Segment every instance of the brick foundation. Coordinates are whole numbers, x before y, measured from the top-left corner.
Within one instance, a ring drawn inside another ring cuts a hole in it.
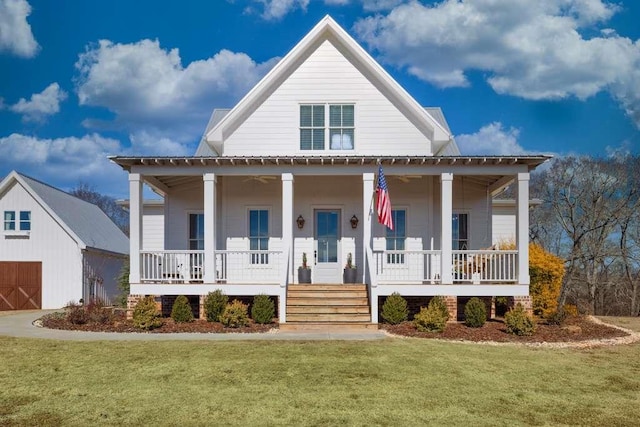
[[[129,295],[127,298],[127,319],[130,320],[133,318],[133,311],[138,302],[144,298],[144,295]]]
[[[449,312],[449,322],[456,322],[457,320],[458,311],[457,302],[457,297],[455,296],[444,296],[445,301],[447,308]]]
[[[531,297],[529,296],[515,296],[513,297],[511,303],[512,301],[511,307],[515,307],[518,303],[522,304],[525,309],[525,310],[529,315],[533,315]]]

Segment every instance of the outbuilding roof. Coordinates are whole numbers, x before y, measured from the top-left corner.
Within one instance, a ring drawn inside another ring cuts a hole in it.
[[[129,254],[129,239],[99,207],[31,177],[12,171],[0,184],[0,194],[4,193],[11,183],[15,181],[19,182],[26,190],[67,232],[83,249],[92,249],[120,254]]]

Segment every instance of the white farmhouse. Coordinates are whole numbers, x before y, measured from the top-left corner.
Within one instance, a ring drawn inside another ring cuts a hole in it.
[[[319,22],[232,110],[215,110],[194,157],[134,157],[116,156],[111,159],[129,173],[130,193],[131,305],[142,295],[191,295],[193,302],[217,288],[232,296],[271,295],[278,299],[278,316],[282,327],[312,327],[332,324],[369,325],[378,323],[380,302],[394,291],[408,297],[445,296],[452,312],[456,310],[458,300],[471,296],[509,296],[529,306],[528,241],[529,172],[549,158],[545,156],[461,156],[440,108],[423,108],[361,47],[329,16]],[[514,181],[517,189],[517,248],[509,251],[488,250],[492,244],[492,196]],[[164,250],[144,250],[142,183],[146,183],[164,197]],[[379,225],[375,204],[378,168],[384,169],[392,206],[393,230]],[[350,254],[356,269],[357,285],[344,284],[349,275],[344,271]],[[307,271],[299,271],[304,256],[310,269],[310,285]]]
[[[60,308],[71,302],[88,301],[92,298],[100,298],[107,302],[118,294],[117,277],[128,255],[129,243],[125,234],[96,206],[32,178],[13,171],[0,183],[0,212],[4,218],[0,237],[0,310],[45,309]]]

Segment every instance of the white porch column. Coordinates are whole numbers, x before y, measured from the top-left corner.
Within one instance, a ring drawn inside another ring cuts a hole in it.
[[[442,173],[441,176],[441,284],[453,284],[452,269],[452,221],[453,189],[453,173]]]
[[[204,283],[216,283],[216,278],[215,253],[216,247],[216,184],[217,180],[214,173],[206,173],[203,175],[204,185],[204,272],[203,279]]]
[[[281,180],[282,178],[282,237],[283,249],[289,247],[288,270],[288,282],[293,283],[293,180],[294,182],[293,174],[289,173],[282,173]]]
[[[362,283],[366,283],[367,271],[367,248],[371,248],[372,240],[372,218],[374,214],[373,206],[374,182],[374,173],[363,173],[363,189],[362,198],[363,202],[362,221],[362,234],[363,238],[362,245],[363,249],[361,265],[362,267]],[[378,280],[374,277],[370,277],[371,285],[369,296],[370,300],[371,322],[375,324],[378,323],[378,299],[377,292],[372,285]],[[369,258],[368,263],[375,262]]]
[[[529,254],[528,250],[529,236],[529,173],[518,173],[517,177],[518,181],[517,186],[517,203],[516,226],[516,242],[518,253],[518,284],[523,285],[530,285],[529,266]]]
[[[130,224],[129,236],[130,244],[130,270],[129,283],[140,283],[140,278],[141,274],[140,267],[140,254],[142,239],[142,215],[143,199],[141,175],[137,173],[129,173],[130,208],[129,206]]]

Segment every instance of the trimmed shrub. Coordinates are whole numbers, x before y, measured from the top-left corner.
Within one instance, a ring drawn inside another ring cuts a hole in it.
[[[465,324],[470,327],[475,328],[481,327],[485,324],[486,320],[486,307],[483,301],[476,297],[472,297],[466,304],[464,309],[465,319]]]
[[[144,330],[150,330],[162,326],[162,319],[161,319],[157,309],[155,300],[153,296],[146,296],[137,303],[134,309],[133,316],[133,321],[134,327]]]
[[[248,325],[249,321],[248,313],[248,309],[247,305],[238,300],[233,300],[231,304],[227,304],[220,318],[221,323],[226,327],[237,328],[242,327]]]
[[[532,335],[535,331],[535,324],[531,316],[527,314],[522,304],[518,303],[515,307],[508,311],[505,315],[505,319],[506,329],[508,333],[520,336],[525,336]]]
[[[88,317],[88,321],[92,323],[103,324],[109,323],[112,319],[112,312],[109,308],[105,307],[104,302],[99,298],[95,298],[90,300],[86,307],[86,312]]]
[[[66,317],[67,321],[73,324],[78,325],[86,324],[90,318],[85,310],[84,306],[80,304],[76,304],[75,302],[69,302],[67,306]]]
[[[408,311],[407,302],[399,293],[395,292],[388,297],[387,297],[382,307],[382,311],[381,315],[384,321],[390,324],[398,324],[408,319]]]
[[[445,299],[443,296],[434,296],[429,302],[428,306],[432,306],[436,309],[440,311],[442,315],[445,319],[445,322],[449,320],[450,316]]]
[[[254,296],[251,312],[251,316],[254,321],[259,324],[265,324],[272,323],[273,318],[275,315],[275,308],[274,303],[270,297],[263,294]]]
[[[173,306],[172,305],[171,317],[175,322],[180,323],[184,323],[193,321],[194,319],[193,313],[187,297],[183,295],[179,295],[175,300]]]
[[[444,331],[447,320],[438,306],[430,303],[427,308],[422,307],[419,313],[414,316],[414,324],[419,331],[426,332],[435,332],[440,333]]]
[[[560,310],[555,311],[546,317],[547,323],[550,325],[563,325],[567,318],[567,313],[562,309],[558,309]]]
[[[218,290],[208,293],[204,301],[204,307],[206,318],[208,322],[216,322],[220,321],[220,317],[228,303],[228,296],[218,289]]]

